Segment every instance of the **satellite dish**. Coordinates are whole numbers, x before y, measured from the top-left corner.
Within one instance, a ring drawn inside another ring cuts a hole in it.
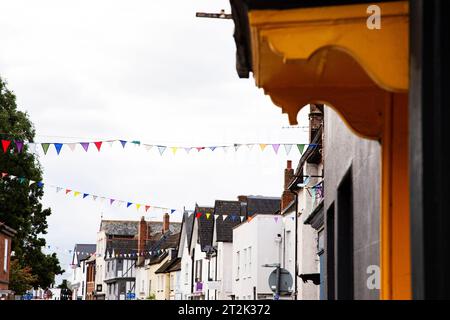
[[[290,293],[294,290],[292,290],[293,284],[293,280],[292,276],[289,271],[283,268],[279,268],[279,277],[280,275],[279,284],[279,292],[280,294],[285,293]],[[275,293],[277,292],[278,272],[277,273],[278,267],[277,269],[273,270],[269,276],[268,282],[269,284],[270,289]]]

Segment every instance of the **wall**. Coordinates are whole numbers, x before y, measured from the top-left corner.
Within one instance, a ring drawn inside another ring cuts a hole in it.
[[[379,299],[379,289],[368,289],[367,284],[367,267],[371,265],[379,266],[380,246],[380,182],[381,148],[378,142],[360,138],[353,134],[343,122],[336,112],[329,108],[325,108],[324,154],[325,176],[324,188],[325,192],[324,207],[325,213],[337,197],[337,187],[350,167],[351,168],[353,187],[353,212],[354,216],[353,225],[354,234],[353,238],[354,248],[353,266],[354,270],[354,299]]]
[[[231,262],[233,258],[233,243],[218,242],[217,245],[218,250],[217,257],[218,260],[217,265],[217,280],[220,281],[219,289],[217,291],[217,300],[229,300],[231,299],[230,295],[232,294],[232,285],[233,279],[232,277],[233,267]]]
[[[2,233],[0,233],[0,290],[7,290],[8,288],[9,277],[10,263],[11,241],[11,239]],[[7,265],[7,271],[4,270],[4,265],[5,243],[5,239],[7,239],[8,245],[7,262],[6,267]]]

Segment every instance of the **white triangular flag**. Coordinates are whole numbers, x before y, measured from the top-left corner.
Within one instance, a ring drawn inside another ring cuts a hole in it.
[[[74,151],[76,147],[77,143],[67,143],[67,144],[72,152],[73,151]]]
[[[285,150],[287,155],[289,155],[289,154],[291,150],[293,145],[291,144],[284,144]]]

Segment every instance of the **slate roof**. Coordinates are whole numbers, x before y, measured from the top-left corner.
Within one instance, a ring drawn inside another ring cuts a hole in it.
[[[241,220],[235,216],[227,215],[229,216],[220,215],[216,220],[215,233],[216,231],[216,238],[217,242],[232,242],[233,240],[233,227],[241,223]]]
[[[152,255],[150,258],[149,266],[150,265],[157,264],[161,262],[165,258],[169,255],[168,254],[167,252],[161,252],[163,253]]]
[[[155,274],[164,273],[181,270],[181,258],[174,258],[176,259],[169,260],[165,262],[162,266],[155,271]]]
[[[74,248],[74,254],[73,258],[75,258],[76,255],[78,266],[80,262],[80,261],[85,260],[94,253],[95,253],[96,249],[96,245],[94,244],[76,244]],[[72,262],[74,265],[74,260]]]
[[[106,235],[123,236],[136,236],[138,233],[139,221],[119,220],[102,220],[100,226],[100,231],[105,231]],[[151,236],[162,232],[163,222],[159,221],[147,221],[148,230],[148,234]],[[169,231],[173,233],[179,232],[181,228],[181,223],[177,222],[169,222]]]
[[[237,201],[217,200],[215,202],[214,210],[214,214],[217,215],[237,215],[239,216],[244,213],[242,209],[242,207],[241,202]]]
[[[256,214],[273,214],[280,210],[281,201],[281,197],[275,197],[253,196],[247,196],[246,211],[247,217]]]
[[[198,213],[202,213],[201,214],[200,218],[194,218],[198,221],[198,237],[200,244],[201,249],[204,253],[206,250],[206,246],[211,246],[213,238],[214,220],[214,207],[196,207],[194,213],[195,217]],[[210,213],[211,215],[208,220],[206,216],[207,213]]]

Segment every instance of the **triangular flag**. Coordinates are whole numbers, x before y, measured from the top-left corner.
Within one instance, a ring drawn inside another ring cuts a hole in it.
[[[146,144],[144,146],[147,151],[150,151],[153,146],[154,145],[150,145]]]
[[[92,196],[94,201],[96,200],[98,196],[94,195]]]
[[[57,193],[61,191],[63,188],[59,187],[56,187],[56,191]]]
[[[46,154],[48,150],[50,144],[48,143],[41,143],[41,146],[43,150],[44,154]]]
[[[272,146],[276,154],[277,154],[280,146],[280,144],[272,144]]]
[[[200,218],[202,214],[200,212],[196,214],[196,218]]]
[[[253,149],[254,145],[255,144],[247,144],[248,149],[251,151]]]
[[[114,140],[109,140],[111,141],[107,141],[110,147],[112,147],[114,142]]]
[[[127,208],[131,206],[133,204],[131,202],[127,202]]]
[[[122,145],[123,149],[124,148],[127,142],[128,141],[123,140],[119,140]]]
[[[175,209],[171,209],[171,214],[173,214],[176,210]]]
[[[145,211],[147,212],[150,207],[150,205],[145,205]]]
[[[275,216],[274,219],[277,224],[279,217]]]
[[[302,153],[303,155],[303,149],[304,151],[305,144],[297,144],[298,149],[301,155]]]
[[[172,153],[175,155],[178,149],[178,147],[171,147]]]
[[[15,141],[16,149],[18,153],[21,153],[23,148],[24,143],[22,142],[24,141],[16,140]]]
[[[291,217],[291,218],[294,222],[295,217]]]
[[[137,146],[140,146],[141,142],[136,140],[130,142],[134,144]]]
[[[214,146],[213,146],[208,148],[212,151],[213,151],[217,148]]]
[[[36,144],[34,143],[28,143],[27,146],[28,144],[28,148],[30,152],[30,153],[35,154],[36,152]]]
[[[42,187],[44,184],[44,183],[40,181],[36,183],[38,184],[37,185],[38,187]]]
[[[8,174],[9,173],[2,172],[1,176],[2,174],[2,178],[6,177]]]
[[[72,152],[75,150],[77,144],[75,143],[67,143],[68,148],[69,147]]]
[[[116,199],[110,199],[110,205],[112,205],[115,200]]]
[[[55,148],[58,155],[59,155],[63,145],[62,143],[54,143]]]
[[[214,215],[214,219],[217,220],[217,218],[220,216],[218,215]]]
[[[67,189],[66,189],[65,193],[67,194],[71,192],[73,190]]]
[[[234,214],[232,215],[231,216],[232,221],[235,221],[237,219],[237,215]]]
[[[141,206],[141,204],[136,204],[136,209],[139,210]]]
[[[100,151],[102,145],[102,141],[96,141],[98,142],[94,142],[94,143],[100,153]]]
[[[4,153],[6,153],[7,150],[11,142],[10,140],[2,140],[2,145]]]
[[[83,199],[87,197],[88,196],[90,195],[86,193],[83,193]]]
[[[25,182],[26,179],[22,177],[19,177],[18,180],[20,184],[21,182],[21,184]]]
[[[80,193],[81,192],[75,191],[74,193],[74,197],[77,197]]]
[[[261,149],[261,151],[265,151],[263,150],[265,149],[267,145],[265,144],[259,144],[259,145]]]
[[[80,142],[81,145],[86,152],[87,152],[89,147],[89,143],[87,142]]]
[[[197,151],[199,152],[205,148],[203,147],[196,147]]]
[[[184,148],[187,154],[188,153],[189,153],[192,148],[190,147],[186,147]]]
[[[237,152],[239,148],[241,145],[239,144],[234,144],[235,151]]]
[[[253,218],[253,216],[248,216],[247,221],[248,222],[250,222]]]
[[[158,146],[158,149],[161,156],[162,156],[165,150],[166,150],[166,146]]]
[[[286,155],[290,155],[289,154],[291,150],[293,145],[291,144],[284,144],[285,149],[286,153]]]
[[[209,219],[211,215],[210,213],[206,213],[206,218]]]
[[[30,186],[36,182],[32,180],[29,180],[29,186]]]

